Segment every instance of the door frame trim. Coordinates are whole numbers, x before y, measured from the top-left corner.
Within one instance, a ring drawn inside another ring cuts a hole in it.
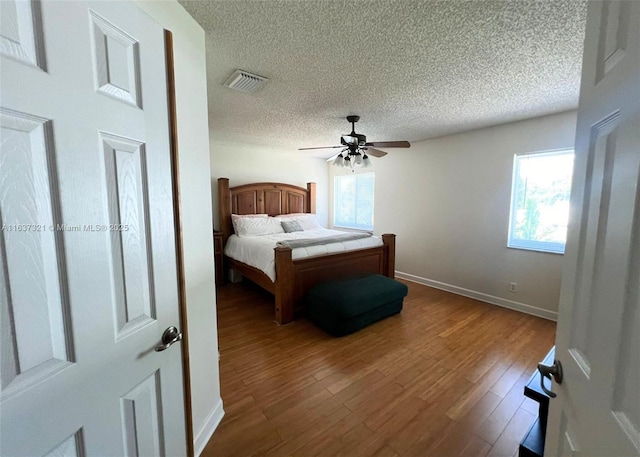
[[[167,82],[167,95],[168,105],[172,187],[174,215],[174,224],[178,288],[178,294],[180,321],[180,326],[183,337],[181,344],[182,356],[183,382],[185,421],[187,445],[187,453],[188,457],[194,457],[194,439],[190,375],[189,343],[185,273],[182,228],[182,214],[180,200],[179,152],[176,107],[174,61],[173,42],[173,35],[171,31],[164,29]]]

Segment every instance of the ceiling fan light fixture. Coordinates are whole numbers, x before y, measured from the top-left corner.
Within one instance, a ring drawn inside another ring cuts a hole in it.
[[[366,168],[372,167],[372,164],[365,150],[357,148],[353,151],[346,149],[342,151],[333,159],[329,159],[335,167],[340,167],[349,168],[353,170],[357,167]]]
[[[300,148],[300,150],[319,149],[326,149],[343,148],[337,156],[328,158],[326,162],[331,162],[335,166],[349,168],[353,170],[355,166],[366,168],[370,168],[372,164],[366,152],[377,158],[384,157],[388,153],[377,149],[375,147],[390,148],[406,148],[410,147],[410,143],[406,141],[367,142],[367,136],[355,132],[355,124],[361,118],[356,115],[349,115],[346,120],[352,124],[352,129],[351,133],[340,136],[340,145],[323,147]]]

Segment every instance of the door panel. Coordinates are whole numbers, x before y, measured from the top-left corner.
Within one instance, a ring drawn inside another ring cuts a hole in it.
[[[611,1],[603,3],[600,17],[600,25],[601,35],[598,41],[598,55],[596,65],[596,83],[600,82],[606,74],[620,62],[625,56],[629,32],[630,16],[631,4],[627,1]]]
[[[147,456],[165,455],[163,438],[160,433],[162,421],[160,415],[162,408],[161,399],[159,395],[160,385],[160,373],[156,371],[124,396],[122,400],[122,408],[123,426],[126,436],[126,456]]]
[[[84,450],[81,431],[79,431],[65,440],[59,445],[54,449],[46,454],[46,457],[81,457],[86,455]]]
[[[595,295],[597,281],[592,280],[598,273],[595,268],[603,263],[604,237],[607,230],[607,214],[611,199],[612,176],[615,151],[615,143],[619,113],[615,114],[599,122],[592,128],[591,143],[586,160],[586,180],[582,210],[583,220],[577,249],[578,251],[576,287],[572,324],[570,352],[586,377],[590,377],[594,341],[589,338],[597,324],[594,320],[593,308],[597,303]]]
[[[95,11],[91,11],[91,16],[93,31],[94,57],[96,84],[99,92],[142,108],[140,88],[140,67],[139,44],[136,40],[115,25],[98,15]]]
[[[0,235],[0,296],[1,338],[0,449],[1,456],[134,455],[186,455],[181,356],[178,344],[162,352],[154,352],[166,327],[179,324],[164,38],[164,30],[130,2],[1,2],[0,51],[3,55],[0,101],[0,217],[5,228]],[[13,224],[32,225],[40,230],[5,230]]]
[[[545,455],[619,455],[629,456],[640,455],[640,366],[639,362],[640,334],[639,298],[640,264],[640,124],[640,3],[632,1],[607,1],[589,3],[576,141],[576,154],[571,205],[571,221],[567,240],[556,344],[556,357],[563,363],[565,381],[555,387],[559,396],[551,402]]]
[[[115,301],[118,339],[153,321],[156,317],[153,278],[152,274],[153,270],[149,229],[148,184],[146,170],[145,145],[141,142],[111,135],[101,132],[102,148],[105,159],[105,186],[108,194],[109,224],[123,229],[111,231],[111,252]]]
[[[45,60],[45,55],[42,37],[42,24],[40,2],[33,2],[8,0],[0,2],[0,54],[20,61],[26,64],[46,69]]]
[[[50,227],[60,221],[57,211],[59,203],[58,185],[53,165],[54,149],[51,140],[51,121],[12,111],[0,109],[0,120],[2,151],[0,158],[0,223],[7,227],[0,242],[0,251],[3,266],[0,293],[0,303],[2,319],[2,398],[12,395],[46,375],[63,368],[73,359],[72,339],[68,327],[69,309],[61,239]],[[24,221],[39,221],[36,226],[25,225]]]

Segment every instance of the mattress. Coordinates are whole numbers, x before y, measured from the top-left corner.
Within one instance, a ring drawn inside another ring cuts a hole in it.
[[[322,238],[345,234],[346,232],[322,228],[317,229],[268,235],[238,237],[236,234],[230,236],[225,247],[225,255],[262,271],[275,283],[275,258],[274,249],[279,241],[302,239]],[[292,249],[292,259],[296,259],[368,248],[384,245],[379,237],[373,236],[367,238],[303,247]]]

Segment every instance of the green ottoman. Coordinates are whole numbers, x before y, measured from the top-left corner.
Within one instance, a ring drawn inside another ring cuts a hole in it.
[[[305,304],[308,317],[315,323],[329,333],[335,336],[347,335],[384,318],[398,313],[402,310],[403,298],[409,293],[406,285],[382,275],[375,274],[328,282],[314,286],[305,297]]]

